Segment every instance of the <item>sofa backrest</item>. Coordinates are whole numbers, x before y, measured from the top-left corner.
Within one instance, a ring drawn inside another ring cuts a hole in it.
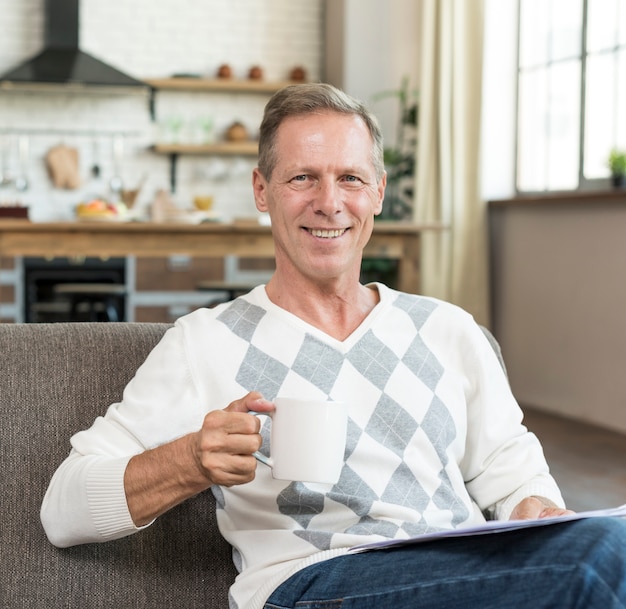
[[[231,549],[219,534],[215,520],[214,500],[210,492],[203,493],[168,512],[146,530],[127,538],[102,544],[91,544],[58,550],[47,541],[39,519],[41,501],[53,472],[69,451],[69,439],[72,434],[91,425],[96,416],[104,413],[108,405],[120,399],[123,388],[168,327],[163,324],[111,323],[65,323],[61,324],[0,324],[0,452],[1,458],[0,519],[0,603],[3,608],[157,609],[226,608],[228,589],[236,574],[232,564]]]

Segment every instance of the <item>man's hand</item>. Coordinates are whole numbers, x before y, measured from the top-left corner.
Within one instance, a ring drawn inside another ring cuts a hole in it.
[[[193,450],[194,458],[199,471],[213,484],[228,486],[247,483],[254,479],[257,461],[252,454],[260,448],[263,439],[259,436],[260,423],[257,418],[248,414],[250,411],[269,412],[274,409],[273,404],[265,399],[257,392],[251,392],[242,398],[233,402],[223,410],[212,411],[206,415],[201,430],[195,434]]]
[[[573,510],[564,509],[559,507],[551,501],[545,498],[536,496],[532,496],[524,499],[514,508],[510,516],[510,520],[515,520],[536,519],[553,517],[573,514]]]
[[[147,450],[131,458],[125,470],[124,483],[128,508],[134,523],[138,526],[145,525],[174,506],[216,484],[227,486],[246,483],[254,479],[257,463],[253,453],[261,447],[260,424],[258,418],[247,413],[251,411],[271,412],[275,406],[254,391],[231,403],[223,410],[210,411],[205,417],[201,429],[156,448]]]

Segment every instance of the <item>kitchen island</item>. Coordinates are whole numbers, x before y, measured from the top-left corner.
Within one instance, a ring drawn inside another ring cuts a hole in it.
[[[126,222],[107,222],[85,221],[39,223],[20,220],[0,220],[0,261],[3,257],[26,256],[64,257],[85,256],[112,257],[117,256],[160,257],[175,255],[220,258],[229,255],[248,258],[272,258],[274,254],[271,228],[254,222],[184,224],[180,223]],[[420,235],[425,230],[441,230],[436,226],[422,226],[410,223],[380,222],[375,224],[374,232],[365,249],[365,257],[397,260],[398,264],[398,276],[397,289],[417,294],[420,288]]]

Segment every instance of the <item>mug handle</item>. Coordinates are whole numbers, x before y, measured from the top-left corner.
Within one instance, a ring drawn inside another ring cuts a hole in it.
[[[267,457],[258,451],[251,454],[260,462],[266,465],[271,468],[273,467],[273,461],[271,457]],[[248,413],[253,415],[258,416],[262,415],[271,417],[273,413],[269,412],[265,413],[253,411],[249,411]]]

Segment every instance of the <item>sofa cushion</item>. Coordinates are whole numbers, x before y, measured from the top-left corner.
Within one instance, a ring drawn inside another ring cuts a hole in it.
[[[69,451],[69,439],[72,434],[91,425],[95,417],[104,413],[109,404],[120,399],[124,386],[167,328],[167,324],[109,323],[65,323],[61,324],[0,324],[0,434],[2,485],[0,492],[0,514],[2,530],[2,550],[0,554],[0,596],[3,606],[13,609],[34,607],[95,609],[117,607],[121,609],[190,608],[223,608],[228,606],[227,591],[235,576],[230,548],[217,531],[212,493],[205,492],[173,509],[147,529],[130,537],[102,544],[91,544],[64,549],[55,548],[47,541],[39,519],[41,501],[53,472]]]

